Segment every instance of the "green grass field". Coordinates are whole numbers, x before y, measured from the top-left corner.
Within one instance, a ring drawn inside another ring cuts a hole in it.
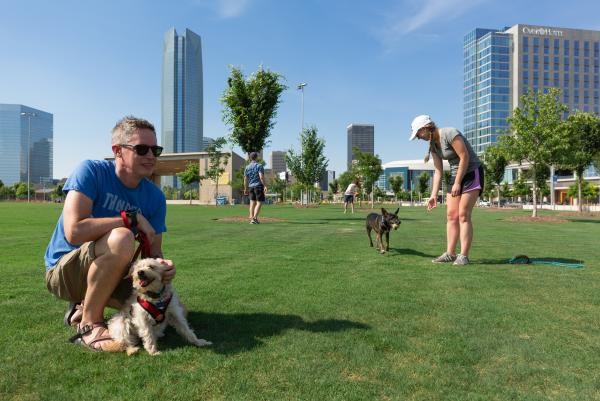
[[[431,259],[445,249],[444,209],[401,208],[402,227],[391,235],[391,252],[382,256],[369,246],[363,223],[368,209],[359,209],[355,215],[343,215],[339,206],[298,209],[291,206],[265,206],[262,215],[276,220],[257,225],[232,221],[232,217],[248,215],[245,207],[169,206],[164,244],[165,254],[177,263],[176,289],[189,310],[189,321],[199,336],[215,342],[211,348],[196,348],[185,343],[173,330],[158,344],[163,352],[160,356],[93,353],[66,341],[74,332],[61,324],[66,302],[53,298],[44,287],[43,254],[62,205],[0,203],[0,270],[3,284],[0,288],[0,400],[486,400],[600,400],[600,218],[568,216],[561,222],[512,221],[511,216],[528,216],[530,212],[483,209],[474,210],[475,239],[468,268],[431,264]],[[583,261],[585,268],[579,269],[540,264],[510,266],[504,262],[518,253],[533,257]]]

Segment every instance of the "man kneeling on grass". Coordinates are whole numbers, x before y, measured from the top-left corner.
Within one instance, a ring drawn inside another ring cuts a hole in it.
[[[112,131],[112,149],[115,161],[87,160],[81,163],[68,179],[63,189],[66,195],[63,210],[45,253],[46,283],[50,292],[59,298],[71,301],[65,316],[65,324],[76,327],[77,333],[71,340],[97,351],[109,350],[116,344],[109,335],[104,319],[104,310],[107,306],[119,308],[131,292],[131,280],[124,280],[136,250],[135,233],[143,233],[148,239],[151,257],[162,258],[162,234],[165,230],[166,200],[159,188],[148,179],[153,173],[162,150],[157,144],[155,129],[151,123],[145,120],[127,116],[116,124]],[[160,260],[168,267],[163,277],[169,282],[175,275],[175,267],[171,260]]]

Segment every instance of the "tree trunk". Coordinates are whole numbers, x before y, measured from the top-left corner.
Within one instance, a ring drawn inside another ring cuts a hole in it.
[[[500,207],[500,187],[498,184],[497,189],[497,195],[498,201],[497,199],[499,209]],[[491,205],[491,202],[490,203]]]
[[[532,217],[537,217],[537,185],[535,173],[533,178],[532,205],[533,206],[532,213]]]
[[[215,197],[215,205],[218,206],[218,199],[217,201],[218,195],[218,177],[217,180],[215,182],[216,186],[215,184],[215,192],[216,190]]]
[[[581,173],[579,171],[577,174],[578,198],[578,212],[581,213],[583,212],[582,203],[582,187],[583,177]]]

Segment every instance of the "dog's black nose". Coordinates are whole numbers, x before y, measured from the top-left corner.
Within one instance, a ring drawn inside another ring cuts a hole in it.
[[[144,271],[139,271],[138,273],[138,277],[142,279],[146,278],[146,275]]]

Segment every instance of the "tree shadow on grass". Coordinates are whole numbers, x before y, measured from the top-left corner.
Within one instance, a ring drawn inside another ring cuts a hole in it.
[[[337,319],[327,319],[308,322],[296,315],[281,315],[269,313],[240,313],[236,314],[189,312],[188,320],[198,337],[214,342],[210,349],[219,354],[234,354],[250,350],[263,345],[263,339],[281,334],[290,329],[301,330],[316,333],[337,332],[355,329],[369,330],[370,326],[362,323]],[[186,342],[176,333],[173,328],[169,328],[164,339],[161,340],[164,348],[176,348],[186,346]]]
[[[586,219],[582,218],[578,219],[568,218],[570,219],[566,219],[571,222],[582,223],[593,223],[600,224],[600,219]]]

